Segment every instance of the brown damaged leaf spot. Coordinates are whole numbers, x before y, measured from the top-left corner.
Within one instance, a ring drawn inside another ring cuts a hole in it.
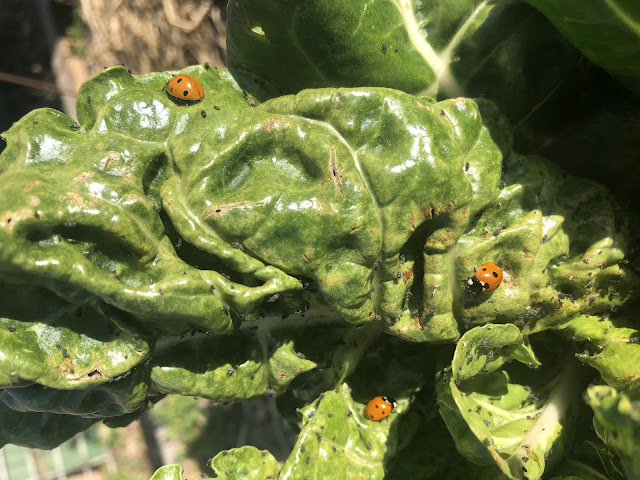
[[[12,212],[7,212],[0,220],[0,224],[11,234],[16,223],[25,218],[29,218],[33,215],[33,211],[29,209],[22,209]]]
[[[429,209],[424,208],[420,208],[419,212],[421,217],[424,218],[429,218],[431,219],[439,213],[435,208],[433,204],[430,204],[430,205]],[[414,223],[413,216],[411,216],[412,228],[412,229],[416,229],[414,227]]]
[[[77,184],[81,183],[90,178],[95,177],[96,174],[93,172],[84,172],[72,179],[73,184]]]
[[[631,385],[631,383],[637,380],[640,376],[640,371],[639,371],[625,377],[624,381],[624,385]]]
[[[239,208],[245,208],[250,207],[261,204],[260,202],[242,201],[228,204],[220,205],[216,205],[211,207],[204,212],[203,219],[205,220],[211,217],[218,216],[222,215],[231,210]]]
[[[341,180],[342,172],[338,168],[337,159],[337,155],[335,147],[330,147],[329,166],[329,174],[336,188],[340,194],[343,194],[343,189]]]
[[[414,269],[410,268],[409,269],[402,272],[402,280],[405,286],[408,282],[412,277],[413,275],[413,270]]]
[[[351,233],[357,233],[361,228],[361,226],[356,226],[358,227],[353,227],[350,232]]]
[[[260,128],[260,131],[265,131],[270,132],[275,128],[276,128],[280,127],[281,123],[281,119],[277,118],[279,119],[270,119],[265,122]]]
[[[39,186],[42,182],[40,181],[33,181],[25,188],[25,192],[31,191],[33,189]]]
[[[65,200],[69,203],[74,207],[79,207],[86,208],[90,203],[86,201],[83,196],[76,193],[71,192],[67,192],[67,194],[60,200],[65,201]]]

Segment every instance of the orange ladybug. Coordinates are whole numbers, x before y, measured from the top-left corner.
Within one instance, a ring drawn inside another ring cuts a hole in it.
[[[184,74],[180,74],[173,77],[168,83],[166,87],[167,92],[173,97],[188,101],[201,101],[205,94],[202,85],[193,77]]]
[[[385,396],[376,396],[368,402],[365,411],[365,416],[370,420],[375,421],[379,421],[387,417],[397,405],[397,403],[395,399]]]
[[[469,290],[475,293],[479,293],[481,292],[486,294],[494,291],[501,283],[503,279],[503,273],[500,267],[491,262],[488,262],[483,264],[480,268],[475,271],[475,275],[473,277],[469,277],[468,282]]]

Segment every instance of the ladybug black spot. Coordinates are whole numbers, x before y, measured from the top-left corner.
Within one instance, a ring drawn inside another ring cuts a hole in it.
[[[187,97],[189,93],[188,90],[184,90],[183,92],[183,96],[186,97]]]

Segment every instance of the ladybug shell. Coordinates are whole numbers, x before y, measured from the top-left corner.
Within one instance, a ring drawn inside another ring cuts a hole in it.
[[[495,290],[501,283],[503,279],[503,273],[500,267],[490,261],[482,265],[475,273],[475,280],[481,285],[483,294],[489,293]],[[472,278],[469,285],[475,283]]]
[[[365,411],[366,418],[373,421],[379,421],[387,417],[395,407],[397,403],[394,399],[386,396],[376,396],[368,402]]]
[[[204,96],[204,90],[201,84],[194,78],[188,75],[181,74],[173,77],[166,86],[167,92],[173,97],[188,101],[200,101]]]

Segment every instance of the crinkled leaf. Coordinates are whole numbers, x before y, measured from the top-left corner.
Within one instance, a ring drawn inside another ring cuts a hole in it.
[[[0,238],[1,250],[0,275],[8,281],[27,280],[39,284],[76,303],[99,300],[132,314],[149,329],[183,333],[191,328],[227,333],[234,327],[231,316],[223,307],[228,302],[241,311],[254,306],[268,296],[287,290],[301,288],[300,282],[230,246],[212,239],[217,257],[207,257],[201,270],[179,257],[167,233],[171,230],[157,210],[160,206],[159,187],[174,170],[171,160],[176,146],[185,143],[185,131],[209,131],[235,121],[240,109],[252,110],[235,80],[225,71],[194,67],[186,71],[197,76],[210,94],[199,104],[188,108],[171,100],[162,88],[172,74],[162,73],[133,78],[122,67],[106,70],[85,84],[79,98],[79,119],[84,122],[81,128],[70,119],[52,110],[37,110],[26,116],[4,135],[9,143],[0,160]],[[257,271],[256,286],[240,285],[221,275],[223,261],[247,275]]]
[[[538,365],[538,361],[515,325],[487,325],[469,330],[459,341],[450,370],[441,375],[436,381],[440,412],[460,452],[469,460],[480,465],[497,465],[508,478],[521,479],[540,479],[551,456],[563,456],[572,426],[572,408],[579,399],[581,382],[576,365],[570,361],[564,365],[551,365],[552,374],[543,373],[532,386],[520,383],[524,377],[532,381],[531,374],[514,368],[499,370],[506,362],[513,360],[532,365]]]
[[[243,0],[229,3],[227,47],[230,63],[238,68],[255,72],[277,85],[283,92],[294,93],[306,88],[333,86],[377,86],[394,88],[418,95],[428,93],[440,99],[458,96],[485,97],[497,103],[516,128],[517,151],[544,154],[574,174],[603,182],[628,200],[637,203],[634,187],[638,177],[635,159],[640,151],[637,98],[623,92],[609,76],[586,60],[555,28],[559,29],[594,62],[616,72],[617,79],[638,94],[638,7],[630,0],[595,2],[585,7],[581,1],[560,2],[531,0],[555,25],[525,2],[466,0],[452,2],[383,0],[372,2],[345,0],[307,0],[303,1]],[[604,169],[601,158],[608,158]]]
[[[586,350],[575,355],[579,360],[599,371],[604,381],[611,386],[632,395],[640,394],[640,334],[631,321],[627,322],[619,316],[613,317],[605,315],[600,317],[588,316],[581,316],[568,323],[565,332],[578,342],[586,342]]]
[[[389,318],[410,302],[404,296],[414,282],[413,264],[423,256],[409,250],[400,261],[401,249],[420,226],[441,215],[440,223],[452,222],[452,227],[440,227],[432,240],[434,250],[450,248],[452,241],[446,232],[464,229],[469,209],[465,207],[473,200],[477,177],[490,193],[473,203],[477,209],[496,194],[501,154],[484,124],[478,104],[462,99],[433,106],[416,98],[383,88],[358,90],[316,90],[276,99],[262,105],[260,111],[269,113],[229,127],[223,139],[202,137],[194,154],[185,148],[181,159],[182,181],[168,180],[164,190],[169,214],[177,225],[185,219],[202,219],[183,234],[188,241],[201,241],[215,233],[228,242],[240,244],[249,252],[288,273],[314,278],[324,297],[349,322],[373,321],[376,314]],[[450,318],[446,328],[422,333],[425,338],[455,338],[457,331]],[[463,166],[470,159],[486,174],[475,177],[464,175]],[[433,178],[433,188],[422,189],[422,178]],[[196,156],[208,160],[203,169]],[[488,114],[492,121],[495,111]],[[481,163],[479,149],[484,155]]]
[[[168,73],[132,77],[122,68],[108,69],[87,82],[81,95],[83,127],[79,130],[54,111],[35,111],[5,134],[9,144],[2,157],[0,242],[3,246],[0,272],[8,281],[30,280],[73,302],[103,302],[129,314],[149,330],[177,334],[193,329],[226,334],[242,319],[255,319],[265,312],[282,313],[303,303],[293,294],[304,286],[299,277],[314,279],[323,299],[350,322],[371,321],[378,315],[392,321],[403,307],[412,312],[420,303],[406,298],[414,280],[414,263],[423,260],[418,244],[426,240],[432,254],[446,253],[465,228],[469,216],[497,197],[502,155],[509,150],[510,134],[505,121],[489,103],[458,99],[431,105],[431,101],[384,89],[308,91],[251,108],[228,72],[195,67],[185,71],[198,76],[208,93],[198,105],[175,104],[162,89]],[[444,312],[442,318],[407,334],[418,340],[452,340],[459,334],[452,314]],[[268,301],[279,296],[288,300],[274,310]],[[445,269],[446,258],[436,256],[435,269]],[[423,178],[431,178],[433,188],[422,188]],[[412,236],[418,243],[402,252]]]
[[[266,450],[260,450],[252,446],[241,447],[223,451],[216,455],[210,462],[211,467],[218,478],[231,480],[240,478],[250,480],[274,479],[278,478],[278,473],[281,467],[271,453]]]
[[[618,456],[626,477],[630,479],[640,478],[640,459],[637,454],[637,446],[640,441],[640,403],[632,397],[609,386],[593,386],[588,388],[585,399],[594,411],[594,425],[597,433],[608,449]]]
[[[607,192],[594,182],[565,175],[559,168],[541,158],[512,154],[503,165],[505,186],[497,200],[477,215],[458,242],[456,262],[460,272],[489,260],[502,266],[504,277],[502,284],[491,296],[461,296],[463,322],[485,322],[487,318],[516,323],[527,333],[558,327],[580,313],[603,314],[635,299],[632,290],[638,286],[638,278],[629,268],[619,263],[625,258],[626,234],[621,231],[625,223],[624,216],[616,215],[615,204]]]

